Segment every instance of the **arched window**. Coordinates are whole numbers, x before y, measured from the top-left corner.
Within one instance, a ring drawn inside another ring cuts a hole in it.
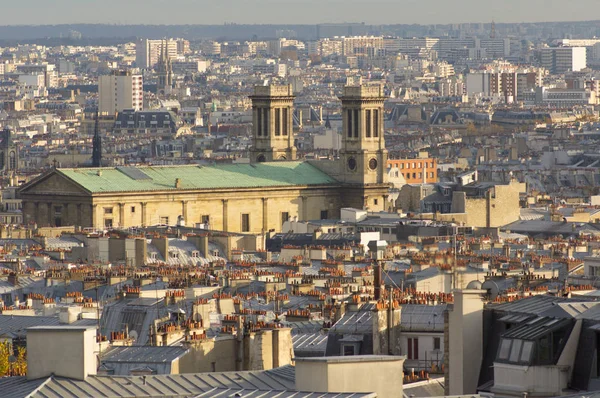
[[[9,170],[15,170],[17,166],[16,163],[17,163],[15,151],[11,151],[9,155]]]

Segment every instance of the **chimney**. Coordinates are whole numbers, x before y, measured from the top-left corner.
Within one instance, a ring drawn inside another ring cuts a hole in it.
[[[317,240],[321,237],[322,233],[322,231],[320,228],[313,231],[313,240]]]
[[[96,343],[96,327],[66,326],[40,326],[27,328],[27,378],[31,380],[52,376],[63,377],[78,380],[84,380],[90,375],[95,375],[97,367],[95,351]]]
[[[16,286],[18,283],[18,275],[15,273],[17,272],[11,272],[8,277],[8,281],[12,286]]]
[[[181,188],[181,182],[180,178],[176,178],[175,181],[175,188],[177,189]]]

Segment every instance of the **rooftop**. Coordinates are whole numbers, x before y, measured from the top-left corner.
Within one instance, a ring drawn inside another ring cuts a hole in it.
[[[337,184],[336,180],[306,162],[293,161],[269,162],[255,164],[233,164],[209,166],[192,165],[188,166],[163,166],[91,168],[69,169],[61,169],[55,170],[91,193],[116,192],[153,191],[199,189],[255,188]],[[180,188],[175,188],[175,183],[178,178],[180,182]]]

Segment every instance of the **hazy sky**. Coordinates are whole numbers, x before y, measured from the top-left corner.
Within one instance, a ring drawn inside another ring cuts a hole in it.
[[[33,24],[102,23],[135,24],[220,24],[226,22],[242,23],[291,24],[309,24],[323,22],[364,22],[368,24],[411,23],[423,24],[471,22],[517,22],[568,21],[600,19],[600,0],[356,0],[118,0],[0,0],[0,25]]]

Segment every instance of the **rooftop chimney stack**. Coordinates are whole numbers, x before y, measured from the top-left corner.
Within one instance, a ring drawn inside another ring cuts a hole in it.
[[[51,375],[79,380],[85,380],[87,376],[96,374],[97,364],[95,352],[96,342],[96,327],[66,326],[39,326],[27,328],[27,378],[31,380],[52,376]]]

